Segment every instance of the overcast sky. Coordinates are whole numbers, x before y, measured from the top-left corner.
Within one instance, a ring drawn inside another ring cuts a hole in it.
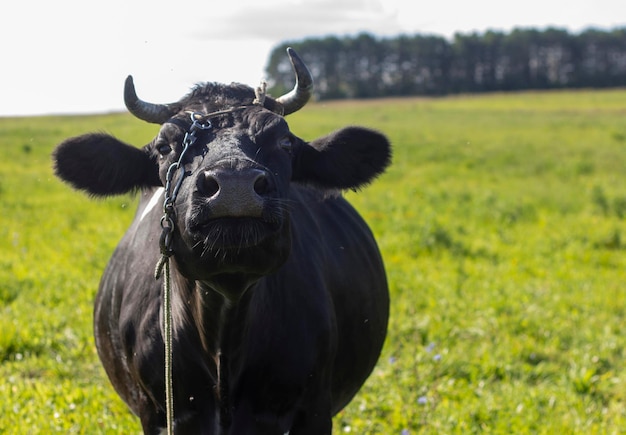
[[[17,2],[6,0],[0,7],[1,74],[0,79],[0,116],[60,113],[104,112],[123,109],[122,89],[125,77],[132,73],[140,97],[153,102],[169,102],[177,100],[199,81],[240,82],[255,86],[263,78],[266,61],[272,48],[281,42],[315,36],[355,34],[364,31],[383,36],[422,33],[451,37],[456,32],[484,31],[489,29],[509,31],[515,27],[536,27],[558,26],[576,32],[592,26],[604,29],[626,26],[626,0],[526,0],[522,1],[480,0],[463,1],[441,0],[225,0],[216,1],[158,0],[28,0]]]

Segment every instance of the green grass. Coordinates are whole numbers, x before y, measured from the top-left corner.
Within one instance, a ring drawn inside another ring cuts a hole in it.
[[[379,434],[508,433],[618,434],[626,425],[626,100],[625,90],[502,94],[431,99],[407,99],[313,104],[288,118],[293,131],[308,140],[347,124],[362,124],[387,132],[394,145],[394,164],[385,175],[363,191],[347,194],[376,232],[387,266],[392,298],[390,333],[378,366],[356,399],[335,418],[335,433]],[[124,115],[0,119],[0,311],[0,433],[138,433],[140,426],[111,388],[97,358],[92,337],[92,303],[101,272],[134,213],[135,199],[128,196],[96,201],[71,191],[52,176],[49,155],[55,144],[69,136],[95,130],[111,132],[126,141],[140,146],[152,137],[156,128]]]

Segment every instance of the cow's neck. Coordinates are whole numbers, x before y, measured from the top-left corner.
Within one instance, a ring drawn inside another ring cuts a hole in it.
[[[247,310],[249,298],[246,291],[239,291],[243,296],[236,299],[228,298],[214,288],[211,284],[199,281],[194,283],[192,291],[194,293],[187,296],[188,300],[195,300],[191,314],[196,325],[204,349],[212,358],[217,358],[218,353],[224,354],[230,346],[234,336],[240,335],[235,318],[244,315]]]
[[[231,294],[239,294],[238,299],[231,299],[224,296],[222,286],[219,292],[208,283],[198,283],[199,293],[201,298],[202,312],[199,317],[202,321],[202,327],[201,338],[208,341],[203,344],[215,360],[217,367],[217,389],[219,396],[221,426],[228,427],[230,423],[230,399],[229,394],[231,362],[238,357],[236,353],[240,347],[240,343],[243,336],[245,323],[241,318],[246,316],[249,307],[250,293],[246,286],[237,293],[234,287],[230,287]],[[250,287],[251,283],[248,279],[231,277],[227,280],[230,285],[237,283]]]
[[[228,302],[231,306],[238,305],[240,301],[246,294],[248,289],[258,281],[261,276],[239,273],[227,273],[213,276],[210,282],[205,282],[201,284],[202,287],[209,288],[223,296],[226,302]]]

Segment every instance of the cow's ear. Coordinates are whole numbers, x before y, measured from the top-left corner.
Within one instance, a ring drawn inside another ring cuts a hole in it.
[[[76,188],[95,196],[104,196],[121,194],[144,187],[162,184],[158,176],[158,167],[154,158],[150,156],[146,149],[139,149],[124,143],[109,135],[100,133],[82,135],[68,139],[57,146],[52,155],[55,174],[60,178]]]
[[[292,180],[298,182],[310,184],[323,189],[357,189],[367,184],[384,171],[391,161],[391,149],[390,144],[386,137],[380,133],[372,130],[359,127],[345,127],[310,143],[300,142],[295,150]]]

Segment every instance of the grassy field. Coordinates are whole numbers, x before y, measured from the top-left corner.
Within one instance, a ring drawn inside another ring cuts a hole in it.
[[[465,434],[469,433],[618,434],[626,428],[626,90],[533,93],[313,104],[288,119],[293,131],[308,140],[346,124],[361,124],[387,132],[394,145],[394,162],[388,173],[367,189],[347,195],[375,230],[387,265],[392,297],[390,331],[380,362],[358,397],[335,418],[335,433],[378,434]],[[139,433],[139,425],[110,387],[97,358],[92,337],[92,302],[104,265],[134,214],[135,199],[127,196],[95,201],[71,191],[52,176],[49,155],[56,143],[69,136],[95,130],[111,132],[127,142],[143,145],[155,132],[155,127],[121,114],[102,116],[0,119],[0,293],[0,433]]]

